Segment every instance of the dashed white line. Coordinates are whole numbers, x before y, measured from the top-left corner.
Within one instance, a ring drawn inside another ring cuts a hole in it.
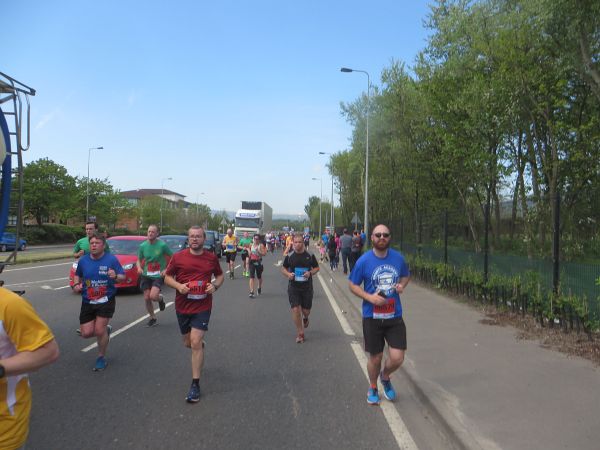
[[[120,334],[139,323],[150,317],[149,314],[147,314],[128,324],[116,331],[113,331],[110,336],[111,340]],[[97,342],[86,347],[81,350],[83,352],[87,352],[97,347]],[[167,308],[175,303],[173,302],[169,302],[164,306]],[[157,313],[160,311],[157,309],[153,312]]]

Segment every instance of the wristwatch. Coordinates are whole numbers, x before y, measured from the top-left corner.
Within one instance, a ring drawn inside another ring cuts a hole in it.
[[[5,375],[5,370],[4,366],[0,365],[0,378],[3,378]]]

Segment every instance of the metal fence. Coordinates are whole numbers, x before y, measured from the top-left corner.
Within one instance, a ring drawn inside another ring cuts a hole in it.
[[[431,221],[421,224],[422,230],[420,234],[421,243],[417,244],[415,226],[400,221],[391,224],[390,228],[394,237],[394,245],[407,255],[420,255],[436,262],[444,262],[445,257],[450,266],[457,268],[469,267],[480,272],[484,272],[484,253],[467,250],[448,245],[445,251],[443,231],[440,221]],[[566,261],[560,261],[559,268],[559,288],[561,293],[567,295],[574,295],[587,300],[590,316],[596,319],[600,319],[600,286],[595,283],[600,276],[600,264]],[[551,258],[532,258],[490,250],[488,254],[488,273],[489,277],[496,275],[507,277],[522,276],[526,277],[529,273],[533,273],[539,282],[542,289],[548,293],[553,291],[553,263]],[[447,240],[451,241],[457,238],[457,234],[453,232]],[[464,230],[460,238],[465,239]]]

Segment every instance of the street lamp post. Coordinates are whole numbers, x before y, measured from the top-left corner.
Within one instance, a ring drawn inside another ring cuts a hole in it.
[[[172,180],[172,176],[167,178],[163,178],[161,181],[161,195],[160,214],[160,231],[162,234],[163,222],[163,209],[164,197],[163,199],[164,193],[164,181]]]
[[[316,180],[320,181],[320,195],[319,214],[319,234],[317,235],[321,236],[322,230],[322,223],[321,219],[322,215],[322,178],[319,178],[313,177],[312,180]]]
[[[100,147],[89,148],[88,151],[87,177],[86,184],[86,223],[89,219],[89,183],[90,169],[90,165],[91,151],[94,150],[99,150],[103,149],[103,146],[98,146]]]
[[[365,169],[365,178],[364,213],[364,231],[368,242],[369,238],[369,234],[368,227],[369,229],[368,216],[368,197],[369,165],[369,114],[370,92],[370,77],[367,71],[353,69],[344,67],[339,70],[345,73],[356,72],[363,73],[367,75],[367,102],[366,125],[366,146]]]
[[[330,221],[331,231],[329,231],[333,234],[335,230],[334,206],[334,183],[333,174],[332,172],[331,179],[331,206]],[[327,155],[331,156],[333,154],[326,152],[319,152],[320,155]]]

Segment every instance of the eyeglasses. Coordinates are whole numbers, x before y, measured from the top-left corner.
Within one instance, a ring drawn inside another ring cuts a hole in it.
[[[373,236],[375,236],[377,238],[383,238],[388,239],[390,237],[390,233],[374,233]]]

